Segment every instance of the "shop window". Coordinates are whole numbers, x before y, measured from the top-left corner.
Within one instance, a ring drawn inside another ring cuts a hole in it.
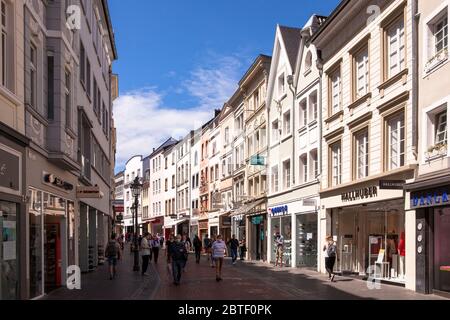
[[[18,287],[19,272],[18,238],[18,225],[17,221],[18,215],[18,205],[12,202],[0,201],[0,211],[2,214],[0,217],[0,230],[1,234],[0,241],[1,250],[0,261],[1,265],[0,274],[0,300],[14,300],[19,298],[17,289]],[[40,287],[40,283],[35,283],[40,279],[36,277],[36,271],[40,266],[36,266],[36,261],[40,261],[40,253],[33,247],[34,243],[30,243],[30,251],[36,255],[29,257],[34,259],[30,261],[31,269],[31,280],[30,286],[33,291]],[[30,221],[30,226],[34,223],[34,219]],[[36,216],[40,216],[39,212]],[[30,234],[31,236],[36,234]],[[36,245],[40,248],[38,244]]]
[[[450,242],[449,238],[450,232],[450,208],[434,209],[434,253],[434,289],[446,292],[450,292],[450,254],[449,256],[450,248]]]
[[[392,170],[401,167],[405,165],[405,140],[404,113],[402,112],[386,120],[386,129],[387,145],[386,143],[387,151],[387,170]]]
[[[281,217],[272,218],[271,225],[272,225],[271,229],[271,240],[273,244],[275,243],[275,238],[278,232],[282,236],[284,241],[283,260],[283,265],[287,266],[291,266],[292,238],[292,227],[291,216],[287,216]],[[271,257],[270,258],[271,262],[275,262],[277,257],[276,252],[277,247],[274,245],[272,247]]]

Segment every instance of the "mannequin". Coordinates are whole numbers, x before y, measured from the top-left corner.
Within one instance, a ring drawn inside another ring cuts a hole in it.
[[[399,258],[400,264],[400,271],[399,275],[401,279],[404,279],[405,277],[405,232],[402,232],[398,248],[398,251],[400,259]]]

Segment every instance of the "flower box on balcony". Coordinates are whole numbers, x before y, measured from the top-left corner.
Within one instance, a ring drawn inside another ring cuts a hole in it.
[[[425,73],[429,73],[442,64],[446,61],[448,60],[448,49],[444,49],[439,52],[428,61],[425,66]]]

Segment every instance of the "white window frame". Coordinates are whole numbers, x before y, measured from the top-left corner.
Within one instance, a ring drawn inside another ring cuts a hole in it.
[[[330,80],[329,82],[331,86],[330,91],[331,97],[330,101],[331,105],[330,112],[332,113],[329,115],[333,115],[337,113],[342,110],[342,77],[341,66],[338,66],[330,75]]]
[[[280,127],[280,123],[279,119],[275,119],[272,123],[271,125],[272,135],[272,143],[274,144],[279,142],[280,138],[280,130],[279,125]],[[276,125],[276,128],[273,127]]]
[[[8,75],[8,66],[7,68],[9,62],[8,45],[9,32],[8,28],[9,20],[9,7],[8,9],[9,4],[5,1],[1,0],[0,23],[0,32],[1,36],[0,43],[0,85],[4,87],[8,87],[9,76]]]
[[[329,150],[330,150],[331,162],[330,171],[331,177],[331,184],[333,187],[342,184],[342,141],[340,140],[331,144]],[[338,148],[334,149],[338,146]]]
[[[291,116],[291,109],[287,110],[283,113],[283,135],[284,137],[288,136],[292,133],[292,129],[291,120],[292,122]],[[289,119],[287,121],[286,118],[287,114],[289,117]]]
[[[285,72],[281,72],[278,76],[277,78],[277,82],[278,96],[280,99],[286,92],[286,79]]]
[[[355,168],[355,173],[356,179],[362,179],[368,177],[369,173],[369,132],[368,127],[364,129],[359,131],[355,133],[354,138],[354,146]]]
[[[369,48],[367,44],[357,52],[354,57],[355,77],[355,100],[356,100],[366,95],[369,91]]]
[[[406,136],[405,119],[405,115],[404,111],[396,114],[386,120],[386,133],[387,137],[386,141],[387,145],[387,169],[388,171],[396,169],[401,167],[406,164]],[[393,132],[397,132],[399,136],[398,138],[393,137]],[[397,151],[392,147],[396,145]],[[391,143],[395,139],[394,144]],[[402,137],[402,130],[403,132],[403,140]],[[402,150],[402,145],[403,147],[403,153]]]
[[[436,52],[435,33],[435,27],[438,22],[445,17],[447,18],[447,42],[448,40],[448,21],[450,16],[449,9],[450,8],[449,4],[444,2],[444,3],[440,5],[429,15],[424,19],[423,27],[422,31],[424,36],[423,37],[423,64],[424,72],[423,76],[424,78],[447,63],[449,62],[448,53],[448,41],[447,44],[447,50],[443,52]]]
[[[292,173],[291,175],[292,169],[292,162],[290,158],[287,158],[282,161],[282,169],[283,189],[285,190],[290,189],[292,186]],[[286,170],[285,165],[286,163],[290,163],[289,164],[288,170]]]
[[[300,166],[299,170],[300,180],[299,178],[300,183],[305,183],[309,181],[308,172],[308,154],[306,153],[300,156],[299,162]]]
[[[271,168],[271,189],[272,193],[276,193],[279,192],[279,174],[278,165],[276,165]]]
[[[389,79],[406,69],[406,43],[405,24],[404,17],[402,14],[401,17],[396,20],[386,28],[386,57],[387,66],[386,70],[387,74],[387,79]],[[395,52],[396,56],[395,63],[393,63],[392,58]],[[396,46],[394,50],[392,50],[392,45],[394,42],[395,39]],[[391,34],[390,32],[395,30],[396,31]]]

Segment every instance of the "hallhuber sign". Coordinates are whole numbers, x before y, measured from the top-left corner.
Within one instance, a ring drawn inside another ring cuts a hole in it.
[[[369,186],[371,187],[366,187],[353,190],[341,194],[341,199],[343,202],[347,202],[361,200],[377,197],[378,195],[378,190],[377,186]]]

